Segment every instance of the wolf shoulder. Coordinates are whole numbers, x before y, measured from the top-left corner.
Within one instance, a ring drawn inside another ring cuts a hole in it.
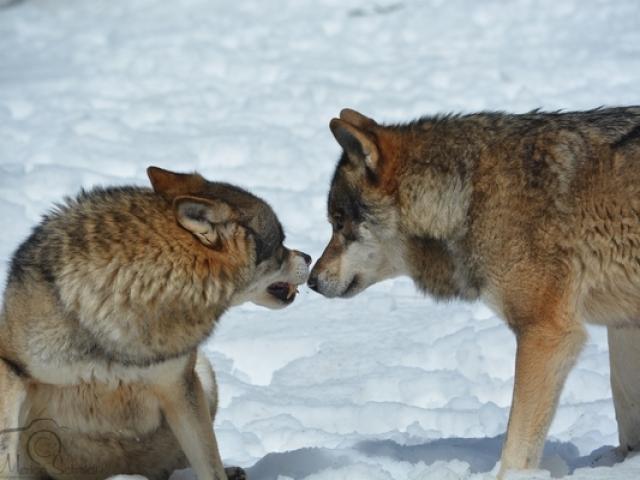
[[[613,325],[629,324],[630,319],[640,317],[640,298],[634,285],[640,284],[640,107],[629,107],[570,113],[544,114],[535,113],[510,117],[494,148],[488,148],[481,156],[472,185],[478,204],[471,206],[470,227],[478,244],[483,245],[487,268],[503,272],[523,270],[531,278],[554,277],[559,290],[564,289],[574,292],[579,316],[591,322]],[[525,284],[527,275],[521,274],[517,277]]]

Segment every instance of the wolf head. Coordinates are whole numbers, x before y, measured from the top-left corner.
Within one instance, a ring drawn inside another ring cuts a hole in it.
[[[404,270],[402,256],[396,238],[398,226],[398,213],[388,192],[392,185],[386,184],[386,171],[389,166],[382,157],[377,134],[378,126],[373,120],[351,110],[343,110],[339,119],[335,118],[330,123],[331,131],[342,148],[343,152],[332,180],[328,200],[328,218],[333,230],[331,238],[321,257],[314,267],[308,283],[311,288],[328,297],[351,297],[378,281],[401,274]]]
[[[222,249],[227,242],[232,242],[239,233],[250,240],[251,248],[246,252],[255,264],[252,277],[233,298],[233,304],[240,304],[248,301],[270,308],[283,308],[294,301],[297,291],[297,286],[305,282],[308,276],[311,257],[304,253],[286,248],[283,244],[285,237],[282,227],[271,207],[260,198],[238,187],[224,183],[208,181],[198,174],[184,174],[172,172],[155,167],[149,167],[147,172],[155,192],[171,201],[177,222],[196,237],[204,248]]]
[[[416,276],[412,266],[416,240],[431,239],[442,240],[454,236],[464,221],[468,204],[464,168],[451,160],[452,156],[448,146],[437,143],[438,134],[429,122],[416,122],[403,126],[384,126],[353,110],[346,109],[330,122],[330,129],[343,151],[331,183],[328,199],[328,215],[333,231],[330,241],[311,273],[308,283],[311,288],[328,297],[352,297],[376,282],[405,274]]]

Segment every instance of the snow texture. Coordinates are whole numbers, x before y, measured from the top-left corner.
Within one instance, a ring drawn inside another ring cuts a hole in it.
[[[94,185],[147,184],[145,170],[150,164],[181,171],[197,170],[210,179],[229,181],[250,189],[273,205],[286,229],[288,245],[318,257],[330,233],[325,210],[327,187],[340,150],[328,130],[328,120],[348,105],[387,123],[408,120],[424,114],[492,109],[522,112],[532,109],[582,109],[605,105],[640,104],[640,5],[637,1],[519,0],[510,1],[436,0],[218,0],[0,0],[0,219],[0,275],[4,279],[11,254],[44,212],[63,196]],[[512,388],[515,341],[505,324],[483,304],[437,303],[418,294],[406,278],[381,283],[352,300],[326,300],[305,288],[294,305],[278,313],[247,305],[229,312],[205,348],[218,373],[221,403],[215,426],[225,463],[246,466],[251,480],[450,480],[491,478],[505,432]],[[609,479],[640,478],[640,457],[615,464],[616,426],[609,384],[605,330],[590,327],[590,339],[566,385],[549,435],[543,469],[521,478]],[[172,479],[194,479],[191,471],[176,472]]]

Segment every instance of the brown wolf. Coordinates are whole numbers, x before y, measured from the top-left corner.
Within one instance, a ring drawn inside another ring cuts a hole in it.
[[[278,309],[293,302],[297,286],[307,279],[310,256],[283,247],[284,232],[274,212],[265,202],[246,191],[230,185],[210,182],[197,174],[178,174],[152,167],[147,170],[154,189],[135,187],[95,189],[57,207],[19,248],[12,261],[0,319],[0,477],[98,479],[121,473],[142,474],[153,480],[167,478],[173,470],[191,465],[200,480],[244,478],[242,469],[223,469],[212,427],[218,397],[211,365],[197,350],[227,308],[248,301]]]
[[[640,447],[640,106],[567,113],[532,113],[520,115],[485,113],[424,118],[405,125],[386,126],[347,108],[329,126],[344,151],[330,186],[328,208],[333,237],[312,271],[308,285],[327,297],[351,297],[381,279],[408,274],[420,289],[438,298],[482,299],[497,310],[517,336],[514,397],[501,462],[501,477],[506,470],[536,468],[565,378],[585,340],[584,321],[609,327],[613,393],[622,451]]]

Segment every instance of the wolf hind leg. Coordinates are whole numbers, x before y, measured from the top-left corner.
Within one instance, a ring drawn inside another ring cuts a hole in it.
[[[21,377],[17,373],[12,365],[0,358],[0,479],[15,478],[18,472],[20,459],[19,452],[20,428],[20,420],[22,407],[26,398],[27,390]]]
[[[608,327],[608,336],[610,367],[611,372],[610,377],[621,451],[625,454],[632,450],[640,450],[640,327],[619,328]]]

